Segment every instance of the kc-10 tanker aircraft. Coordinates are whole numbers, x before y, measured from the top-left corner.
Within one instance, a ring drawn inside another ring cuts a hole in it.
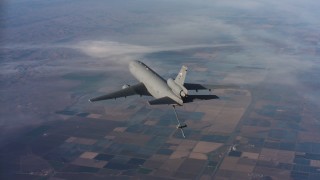
[[[184,83],[187,71],[187,67],[183,66],[175,79],[170,78],[167,80],[164,79],[141,61],[133,61],[129,63],[129,67],[130,71],[135,78],[140,82],[134,85],[124,85],[121,90],[116,91],[112,93],[90,99],[90,102],[112,99],[134,95],[147,96],[152,96],[156,99],[148,101],[150,105],[161,105],[163,104],[172,105],[178,122],[177,129],[180,129],[183,137],[185,137],[183,130],[188,125],[184,124],[181,124],[178,118],[175,108],[176,105],[181,106],[185,103],[189,103],[198,100],[203,100],[218,99],[219,97],[215,95],[189,95],[188,91],[193,90],[197,91],[206,89],[210,91],[213,89],[230,88],[236,87],[232,85],[208,85],[204,84]]]

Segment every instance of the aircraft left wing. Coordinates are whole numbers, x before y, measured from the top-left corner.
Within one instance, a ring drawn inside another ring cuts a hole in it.
[[[104,100],[111,99],[115,99],[117,98],[130,96],[135,95],[140,95],[151,96],[151,95],[148,91],[143,83],[140,83],[135,85],[129,86],[127,87],[118,91],[116,91],[112,93],[97,97],[93,98],[89,100],[91,102]]]
[[[235,88],[239,88],[239,86],[233,85],[217,85],[201,84],[185,83],[184,82],[184,87],[188,90],[200,90],[209,89],[207,90],[216,89],[220,89]]]

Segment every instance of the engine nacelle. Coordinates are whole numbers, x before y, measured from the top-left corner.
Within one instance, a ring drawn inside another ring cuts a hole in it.
[[[171,78],[170,77],[167,81],[167,84],[177,96],[184,97],[186,97],[188,93],[187,89],[183,86],[178,84]]]
[[[126,84],[122,86],[122,89],[125,89],[130,87],[130,85]]]

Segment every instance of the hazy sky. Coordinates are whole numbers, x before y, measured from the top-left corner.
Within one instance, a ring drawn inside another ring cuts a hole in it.
[[[3,20],[1,43],[5,47],[13,49],[32,49],[69,48],[83,53],[87,56],[105,61],[120,63],[125,65],[130,60],[143,57],[149,53],[167,50],[189,49],[195,47],[213,47],[220,44],[233,43],[243,48],[242,54],[236,54],[235,57],[229,56],[231,61],[236,61],[246,64],[258,63],[279,73],[306,69],[318,65],[312,61],[305,61],[305,54],[293,55],[286,51],[299,51],[310,47],[315,48],[320,47],[305,41],[301,41],[301,36],[311,36],[305,39],[319,37],[320,2],[309,0],[304,1],[296,0],[274,0],[268,1],[244,0],[240,1],[234,0],[202,0],[198,1],[180,0],[160,0],[148,1],[140,0],[104,1],[98,0],[88,1],[74,0],[64,1],[16,0],[3,3]],[[279,53],[279,48],[284,48],[283,53]]]
[[[207,0],[193,1],[184,0],[138,1],[125,0],[119,1],[77,1],[73,0],[65,1],[45,1],[35,0],[31,1],[17,0],[4,2],[4,25],[1,29],[3,36],[1,41],[4,47],[23,49],[28,48],[32,49],[51,48],[70,48],[81,52],[93,58],[102,58],[106,61],[112,61],[126,64],[129,60],[141,57],[148,53],[169,50],[188,49],[194,47],[210,47],[224,43],[233,43],[242,47],[244,52],[255,58],[259,57],[259,62],[266,66],[270,66],[276,69],[280,66],[283,71],[291,71],[297,69],[303,70],[314,65],[313,62],[300,61],[300,56],[290,56],[286,53],[277,53],[279,46],[296,51],[311,45],[306,42],[301,42],[301,38],[296,37],[300,34],[310,31],[316,33],[319,26],[320,12],[319,14],[320,2],[315,1],[283,0],[260,1],[246,0],[239,1],[235,0],[211,1]],[[240,56],[236,61],[249,64],[258,60]],[[285,64],[292,64],[287,68]]]

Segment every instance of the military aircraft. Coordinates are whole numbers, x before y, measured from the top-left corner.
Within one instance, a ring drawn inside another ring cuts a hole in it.
[[[198,100],[203,100],[218,99],[219,97],[215,95],[189,95],[189,90],[194,90],[198,93],[198,90],[204,90],[206,89],[210,91],[213,89],[226,88],[231,88],[235,86],[231,85],[209,85],[203,84],[185,83],[185,80],[187,72],[187,67],[183,65],[180,71],[175,79],[170,78],[166,80],[159,75],[149,67],[140,61],[133,61],[129,63],[129,68],[132,75],[140,82],[134,85],[124,85],[121,90],[116,91],[108,94],[93,98],[88,101],[92,102],[110,99],[116,99],[121,97],[125,97],[134,95],[147,96],[152,96],[156,99],[148,101],[150,105],[160,105],[165,104],[172,105],[175,113],[178,124],[176,128],[181,130],[183,137],[185,137],[183,130],[188,125],[184,124],[181,124],[176,113],[175,106],[181,106],[185,103],[189,103]]]

